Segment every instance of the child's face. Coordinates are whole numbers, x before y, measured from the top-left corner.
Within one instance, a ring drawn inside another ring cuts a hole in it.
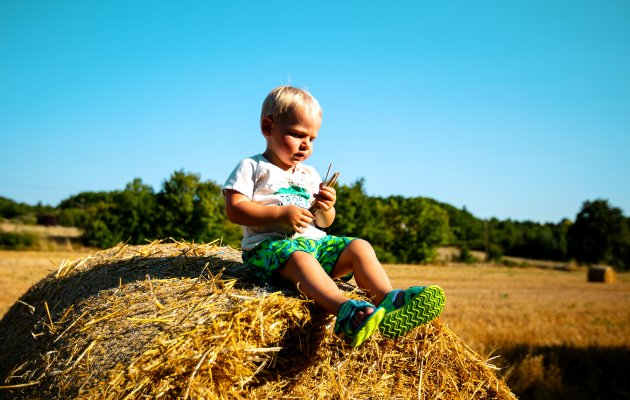
[[[309,114],[300,109],[295,109],[286,116],[273,121],[271,117],[264,117],[261,122],[261,128],[267,142],[267,146],[264,156],[275,165],[284,170],[288,170],[307,159],[312,154],[313,146],[313,142],[316,138],[321,125],[321,116],[318,114]]]

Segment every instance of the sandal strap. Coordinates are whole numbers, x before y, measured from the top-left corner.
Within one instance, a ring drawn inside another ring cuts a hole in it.
[[[405,305],[409,303],[414,297],[423,292],[426,288],[425,286],[412,286],[405,290],[405,294],[404,303]]]
[[[404,290],[399,289],[395,289],[387,293],[383,300],[379,303],[379,308],[383,308],[386,312],[390,312],[396,310],[395,301],[398,295],[398,293],[402,292]]]
[[[372,304],[362,300],[356,300],[350,299],[342,304],[337,315],[334,332],[338,334],[342,332],[350,337],[361,327],[353,327],[353,322],[352,320],[356,312],[368,308],[377,308]]]
[[[424,291],[425,287],[423,286],[412,286],[403,291],[402,289],[395,289],[387,293],[386,295],[379,305],[379,308],[384,308],[387,313],[388,313],[404,306],[410,302],[416,296]],[[400,292],[404,292],[403,303],[400,307],[396,307],[396,298]]]
[[[377,331],[379,326],[385,315],[385,309],[375,307],[372,303],[360,300],[353,300],[352,299],[343,303],[339,311],[335,325],[334,331],[338,334],[342,332],[349,338],[351,347],[358,347],[368,339],[373,333]],[[355,313],[366,308],[373,308],[374,312],[370,314],[356,327],[353,326],[353,318]]]

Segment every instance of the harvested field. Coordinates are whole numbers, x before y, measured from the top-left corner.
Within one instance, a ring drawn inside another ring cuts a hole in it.
[[[618,272],[616,284],[587,282],[587,268],[568,270],[541,268],[512,268],[487,265],[463,266],[429,266],[397,265],[386,267],[394,285],[404,287],[415,284],[434,283],[442,287],[450,300],[440,320],[460,335],[465,342],[481,354],[500,356],[494,360],[511,389],[522,399],[615,399],[630,398],[630,384],[626,376],[630,362],[630,274]]]
[[[630,348],[630,275],[623,273],[618,274],[618,283],[608,284],[587,282],[587,268],[571,271],[549,270],[534,268],[511,268],[486,265],[468,266],[435,266],[387,265],[386,268],[394,286],[405,287],[415,284],[437,284],[443,288],[450,301],[441,317],[442,322],[461,335],[466,342],[478,351],[487,352],[517,343],[535,346],[614,347]]]
[[[65,259],[75,259],[89,254],[95,251],[83,249],[78,251],[14,251],[0,250],[0,318],[8,310],[10,306],[34,284],[50,273],[57,270],[59,263]]]
[[[4,220],[0,220],[0,232],[15,233],[21,233],[32,234],[35,239],[34,243],[28,248],[32,250],[61,252],[82,251],[86,250],[82,245],[80,239],[82,233],[80,229],[73,227],[51,226],[32,225],[9,222],[5,222]]]
[[[630,274],[618,272],[616,284],[587,283],[587,269],[545,268],[520,268],[481,264],[469,266],[452,264],[436,266],[390,265],[385,266],[395,286],[404,287],[416,284],[436,283],[443,287],[447,295],[447,306],[440,320],[443,325],[457,333],[467,345],[484,358],[494,357],[491,362],[502,368],[497,374],[506,378],[509,386],[521,399],[564,399],[629,398],[630,388],[626,378],[630,355]],[[0,296],[19,285],[23,288],[14,292],[13,296],[0,297],[0,309],[5,311],[34,283],[59,266],[63,258],[78,259],[86,253],[0,252]],[[30,262],[41,267],[28,266]],[[31,270],[32,274],[20,273]],[[147,279],[140,275],[139,280]]]
[[[185,243],[153,244],[145,246],[122,246],[59,265],[59,269],[38,283],[9,310],[0,323],[0,376],[3,380],[2,398],[176,398],[426,398],[476,398],[509,399],[514,397],[489,363],[465,345],[454,332],[437,320],[393,342],[377,335],[358,349],[352,349],[332,332],[332,318],[321,315],[306,301],[293,291],[284,287],[256,287],[240,264],[240,253],[229,248]],[[348,296],[361,297],[361,293],[352,290]]]

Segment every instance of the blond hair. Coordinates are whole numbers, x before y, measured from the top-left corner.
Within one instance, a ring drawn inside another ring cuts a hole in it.
[[[280,86],[275,88],[268,94],[263,103],[261,114],[261,119],[270,116],[274,120],[284,117],[295,109],[299,109],[311,115],[315,114],[321,116],[322,110],[318,101],[308,91],[290,86]]]

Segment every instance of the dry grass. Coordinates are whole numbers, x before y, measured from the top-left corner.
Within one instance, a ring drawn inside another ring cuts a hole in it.
[[[81,229],[74,227],[52,226],[30,225],[8,222],[0,222],[0,231],[9,232],[28,232],[35,233],[42,236],[66,238],[77,238],[81,236]]]
[[[20,223],[8,222],[3,219],[0,223],[0,232],[19,233],[24,233],[33,234],[36,239],[35,243],[32,245],[31,250],[39,251],[60,252],[66,252],[77,251],[84,252],[90,250],[82,246],[80,239],[82,233],[80,229],[73,227],[52,226],[30,225]]]
[[[73,227],[28,225],[4,221],[0,222],[0,232],[24,232],[36,234],[37,242],[34,249],[17,251],[5,250],[0,250],[0,317],[4,315],[11,305],[35,283],[52,271],[57,269],[60,262],[65,259],[75,259],[92,253],[96,250],[83,247],[79,242],[81,230]]]
[[[587,269],[567,270],[532,268],[511,268],[491,266],[407,266],[397,265],[387,267],[394,284],[401,287],[425,283],[435,283],[443,287],[447,295],[447,306],[440,319],[461,336],[464,341],[481,354],[494,354],[501,356],[495,360],[511,389],[522,399],[564,399],[627,398],[630,388],[627,378],[627,366],[630,361],[630,275],[626,273],[617,274],[617,282],[613,284],[587,282]]]
[[[448,328],[436,320],[395,341],[376,335],[359,349],[350,349],[332,330],[332,318],[321,315],[296,293],[281,287],[257,287],[240,262],[240,253],[229,248],[184,243],[154,244],[144,246],[122,246],[70,262],[60,263],[58,269],[36,285],[0,320],[0,377],[6,377],[0,397],[13,398],[262,398],[395,398],[452,399],[456,398],[511,399],[513,395],[495,374],[492,365],[469,348]],[[361,297],[360,292],[352,291],[348,296]]]
[[[630,357],[630,274],[618,272],[615,284],[587,283],[587,269],[568,271],[534,268],[510,268],[488,265],[465,266],[449,265],[432,266],[388,265],[386,268],[395,286],[402,287],[419,284],[435,283],[443,287],[447,295],[447,305],[440,321],[460,336],[475,351],[483,355],[500,356],[492,362],[505,367],[500,373],[506,377],[511,388],[523,399],[568,398],[621,398],[630,391],[625,376]],[[74,258],[80,257],[75,253],[66,254],[38,252],[0,252],[0,295],[20,285],[24,288],[0,299],[0,310],[6,310],[24,290],[53,268],[65,257]],[[159,282],[154,287],[161,287],[163,283]]]
[[[93,252],[85,249],[73,251],[10,251],[0,250],[0,317],[4,315],[11,305],[34,284],[51,272],[57,269],[59,263],[64,259],[73,259],[81,257]]]
[[[563,271],[532,268],[512,268],[489,266],[433,266],[394,265],[386,267],[393,284],[400,287],[428,283],[440,285],[447,294],[448,304],[441,318],[443,322],[460,334],[467,343],[477,350],[484,353],[516,343],[537,346],[557,346],[568,345],[578,347],[598,346],[603,347],[630,347],[630,274],[618,274],[618,282],[614,284],[588,283],[586,269]]]

